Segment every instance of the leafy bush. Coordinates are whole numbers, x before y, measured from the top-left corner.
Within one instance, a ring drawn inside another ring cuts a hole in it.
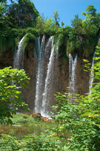
[[[23,69],[19,71],[20,70],[15,69],[11,69],[11,67],[7,67],[3,69],[0,69],[0,119],[3,120],[6,118],[8,123],[12,123],[11,119],[10,119],[14,113],[15,115],[16,113],[17,112],[19,107],[24,107],[22,108],[27,109],[26,106],[25,102],[21,101],[21,92],[20,88],[23,88],[27,86],[29,78],[26,75],[25,71]]]
[[[31,150],[40,151],[48,151],[46,150],[50,151],[57,150],[57,151],[61,151],[61,147],[59,145],[59,140],[51,134],[51,135],[46,134],[42,134],[38,136],[34,134],[33,134],[26,136],[27,137],[22,140],[17,140],[16,137],[9,135],[2,134],[2,138],[0,138],[0,150],[4,151],[7,150],[11,151],[15,150],[24,151],[33,151]]]
[[[38,32],[37,29],[29,27],[30,28],[27,28],[25,32],[28,33],[30,33],[34,35],[37,35]]]
[[[58,44],[59,48],[63,43],[64,41],[64,37],[63,34],[59,34],[58,39]]]
[[[24,37],[24,42],[23,43],[24,49],[25,49],[29,42],[30,41],[36,42],[35,41],[35,36],[33,34],[29,33],[27,33]]]
[[[100,149],[100,82],[97,83],[94,83],[92,88],[91,89],[92,92],[88,94],[82,95],[76,94],[75,98],[73,98],[73,103],[70,103],[70,94],[67,92],[63,94],[59,93],[56,95],[56,99],[58,102],[59,103],[55,106],[52,107],[55,109],[59,109],[59,111],[57,111],[57,113],[53,118],[58,125],[58,129],[56,130],[58,134],[61,133],[60,137],[63,137],[68,150],[69,151],[84,151],[99,151]],[[95,58],[97,62],[95,64],[93,68],[95,72],[94,76],[94,80],[98,80],[100,81],[100,47],[97,47],[96,52],[96,58]],[[66,141],[66,136],[67,130],[71,135]],[[88,65],[85,66],[88,68]]]

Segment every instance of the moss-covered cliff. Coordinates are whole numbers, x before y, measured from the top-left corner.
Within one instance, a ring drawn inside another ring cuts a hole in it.
[[[48,95],[50,96],[49,103],[50,101],[49,107],[57,102],[54,101],[54,94],[59,91],[62,92],[66,91],[65,90],[69,85],[69,60],[68,56],[64,57],[65,55],[66,49],[63,49],[65,48],[64,46],[62,51],[61,50],[61,46],[60,48],[58,58],[57,58],[55,54],[54,58],[53,75],[52,81],[50,94]],[[28,43],[28,44],[25,49],[24,56],[24,63],[23,67],[30,78],[30,82],[29,83],[28,88],[24,89],[22,93],[23,95],[23,100],[28,104],[29,108],[33,111],[34,107],[35,96],[36,92],[36,78],[37,74],[38,58],[37,59],[34,55],[34,51],[35,45],[34,41],[30,40]],[[75,58],[75,55],[78,54],[77,64],[75,74],[76,72],[75,88],[75,92],[81,94],[88,92],[89,88],[89,71],[88,73],[84,71],[84,65],[83,58],[87,58],[80,54],[80,49],[79,52],[75,49],[72,54],[73,58]],[[0,59],[0,68],[4,68],[6,66],[13,66],[14,60],[14,53],[11,48],[3,53],[1,58]],[[47,68],[48,59],[44,58],[45,61],[44,66],[44,72],[45,70],[44,78],[44,82],[45,80]],[[92,63],[92,61],[93,53],[87,57],[90,63]],[[48,40],[48,35],[46,38],[46,43]],[[93,52],[94,50],[94,46],[92,51]],[[63,43],[62,45],[64,45]]]

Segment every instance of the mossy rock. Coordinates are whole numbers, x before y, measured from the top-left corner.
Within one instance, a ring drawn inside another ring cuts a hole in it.
[[[41,120],[41,113],[37,112],[38,113],[34,113],[30,115],[31,117]]]

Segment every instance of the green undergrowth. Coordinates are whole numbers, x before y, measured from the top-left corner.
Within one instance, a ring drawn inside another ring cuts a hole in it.
[[[59,140],[59,136],[54,132],[54,130],[57,126],[54,122],[48,121],[44,122],[46,121],[39,120],[39,119],[35,117],[35,118],[30,115],[24,114],[18,114],[14,116],[12,120],[13,124],[11,125],[4,125],[2,122],[0,125],[0,151],[11,151],[15,150],[22,151],[52,151],[56,150],[59,151],[66,150],[66,146],[62,145],[65,143],[63,141]]]
[[[27,114],[16,114],[12,119],[13,124],[11,125],[7,125],[1,122],[0,127],[0,137],[3,134],[8,134],[13,135],[17,137],[17,139],[21,139],[25,137],[24,136],[29,134],[34,133],[37,135],[38,135],[42,132],[44,132],[44,130],[53,128],[54,126],[55,128],[55,124],[51,122],[48,121],[48,122],[43,121],[38,119],[39,118],[34,118]]]
[[[33,28],[27,28],[26,30],[24,29],[19,29],[14,28],[7,30],[8,29],[4,30],[0,30],[0,36],[1,34],[0,41],[0,55],[1,57],[3,53],[7,51],[5,50],[12,50],[14,52],[17,47],[19,42],[22,38],[23,36],[25,37],[24,40],[24,49],[25,49],[27,45],[28,45],[30,41],[34,43],[36,35],[37,35],[37,31]]]

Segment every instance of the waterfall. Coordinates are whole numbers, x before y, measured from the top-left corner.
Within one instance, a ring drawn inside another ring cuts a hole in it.
[[[52,42],[52,35],[48,40],[46,45],[45,48],[44,52],[45,58],[45,60],[48,60],[50,55]]]
[[[43,52],[45,44],[45,34],[42,38],[41,46],[40,43],[40,39],[38,38],[36,39],[37,43],[38,58],[38,69],[37,73],[36,88],[35,103],[35,112],[40,112],[42,103],[42,95],[43,91],[42,93],[43,85]]]
[[[93,70],[94,63],[95,51],[93,57],[92,62],[90,75],[89,86],[89,92],[91,95],[92,91],[91,90],[94,78],[94,68]]]
[[[59,51],[58,42],[58,38],[57,41],[55,45],[56,55],[56,59],[58,59]]]
[[[15,54],[14,59],[14,68],[20,69],[21,67],[21,60],[23,65],[24,53],[24,46],[23,48],[24,36],[20,41],[18,47],[18,48]]]
[[[48,106],[49,104],[49,97],[48,97],[50,90],[50,86],[52,82],[52,74],[54,59],[54,48],[53,41],[53,37],[50,37],[50,41],[52,41],[52,45],[51,52],[48,65],[46,78],[45,81],[45,85],[43,95],[42,103],[42,107],[41,114],[44,116],[49,116]]]
[[[56,58],[58,55],[58,41],[56,44],[56,48],[53,44],[54,39],[52,35],[48,40],[46,46],[45,43],[45,35],[44,37],[43,35],[42,40],[40,45],[40,38],[38,38],[36,39],[35,56],[37,58],[38,62],[37,70],[36,81],[36,88],[35,101],[35,105],[34,110],[35,112],[39,112],[44,116],[49,116],[50,104],[50,92],[52,91],[53,81],[53,74],[54,70],[53,72],[54,62],[54,49],[55,47],[57,51],[56,56],[57,54]],[[47,70],[47,71],[45,70],[46,68]]]
[[[70,87],[69,91],[71,95],[71,102],[72,100],[72,99],[75,95],[75,85],[76,75],[75,71],[76,72],[77,58],[77,54],[76,56],[73,60],[73,58],[71,54],[69,54],[69,87]]]

